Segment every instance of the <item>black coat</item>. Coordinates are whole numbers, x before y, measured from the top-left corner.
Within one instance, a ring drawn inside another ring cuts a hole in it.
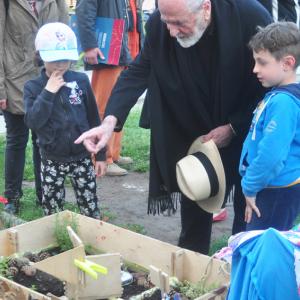
[[[188,68],[189,48],[182,48],[175,39],[170,36],[165,24],[161,22],[159,12],[154,13],[150,18],[146,27],[147,32],[144,46],[140,54],[126,71],[122,73],[114,89],[106,110],[106,115],[113,115],[117,117],[119,122],[117,130],[121,128],[124,123],[131,108],[145,88],[148,88],[147,101],[147,111],[143,113],[149,120],[151,131],[150,178],[149,195],[151,199],[162,200],[179,191],[176,180],[175,166],[177,161],[184,157],[194,139],[221,125],[231,123],[237,133],[236,137],[227,148],[221,149],[221,153],[227,177],[228,184],[239,182],[238,171],[238,163],[243,139],[250,123],[252,112],[263,91],[252,71],[254,64],[252,54],[247,46],[249,39],[256,31],[257,24],[263,26],[271,22],[270,14],[258,3],[254,0],[212,0],[213,19],[215,28],[214,32],[217,36],[218,51],[215,52],[217,56],[216,73],[212,98],[214,102],[213,112],[209,115],[194,84],[193,75]]]

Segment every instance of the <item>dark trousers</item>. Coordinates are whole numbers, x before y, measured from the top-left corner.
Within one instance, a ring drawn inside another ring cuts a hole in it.
[[[5,190],[4,194],[7,199],[20,198],[22,195],[22,185],[25,162],[25,153],[29,135],[29,130],[24,121],[24,115],[13,114],[4,110],[3,113],[6,125],[6,140],[5,163]],[[38,199],[42,200],[42,195],[40,173],[40,164],[41,160],[38,147],[36,141],[36,135],[32,132],[33,155],[34,171],[35,176],[36,194]]]
[[[257,194],[256,200],[256,204],[259,209],[261,214],[259,219],[254,211],[253,213],[251,222],[247,225],[246,230],[264,230],[268,228],[272,227],[278,230],[283,231],[288,230],[292,228],[295,220],[300,212],[300,184],[299,184],[286,188],[268,188],[263,190]]]
[[[244,194],[243,196],[242,189],[240,183],[235,185],[234,195],[233,200],[234,213],[234,217],[232,229],[232,234],[235,234],[246,230],[246,222],[244,221],[245,211],[246,204]]]
[[[178,246],[194,251],[204,254],[208,254],[209,250],[210,242],[212,227],[212,214],[205,211],[200,208],[195,201],[193,201],[182,195],[181,208],[181,231]]]

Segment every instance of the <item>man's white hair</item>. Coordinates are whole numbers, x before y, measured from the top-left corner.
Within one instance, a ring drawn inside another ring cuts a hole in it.
[[[199,9],[204,1],[205,0],[185,0],[187,8],[191,11],[193,12]]]

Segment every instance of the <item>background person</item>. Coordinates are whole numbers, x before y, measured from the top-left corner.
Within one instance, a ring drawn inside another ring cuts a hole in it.
[[[255,62],[254,72],[263,86],[267,88],[272,88],[265,96],[255,110],[250,129],[244,144],[240,162],[240,172],[242,176],[242,186],[246,201],[245,221],[247,222],[247,230],[262,230],[271,227],[282,231],[291,229],[300,211],[300,85],[296,79],[296,69],[300,63],[300,31],[294,23],[288,22],[278,22],[261,29],[250,41],[250,46],[253,51]]]
[[[156,5],[155,0],[144,0],[143,3],[142,7],[143,13],[143,19],[145,23],[149,18],[149,16],[153,13],[156,8]]]
[[[91,143],[87,147],[92,152],[96,152],[106,144],[113,130],[121,129],[130,110],[144,90],[148,88],[147,108],[146,115],[149,119],[151,131],[149,202],[149,212],[156,213],[165,210],[176,210],[176,200],[181,198],[181,220],[182,226],[178,246],[206,254],[208,253],[212,226],[212,214],[205,212],[197,204],[180,193],[176,179],[176,163],[185,156],[192,142],[200,135],[204,141],[212,139],[218,147],[223,161],[228,188],[234,184],[240,188],[235,188],[235,220],[232,232],[238,232],[245,229],[244,215],[245,204],[240,185],[240,177],[238,173],[238,163],[243,139],[254,107],[262,89],[252,72],[253,59],[247,45],[250,38],[255,32],[257,25],[266,25],[271,22],[270,14],[255,0],[226,0],[222,1],[198,0],[158,0],[159,11],[153,13],[146,25],[147,32],[144,46],[141,52],[128,69],[122,73],[111,95],[102,125],[82,135],[76,142],[89,139]]]
[[[296,23],[299,28],[300,24],[300,1],[298,0],[258,0],[270,13],[275,21],[290,21]]]
[[[100,124],[96,103],[87,75],[69,70],[71,62],[78,60],[77,44],[74,32],[66,24],[56,22],[44,25],[38,32],[35,43],[36,49],[44,62],[45,67],[38,78],[28,81],[25,85],[24,92],[25,114],[25,122],[38,136],[42,162],[41,168],[43,194],[42,207],[46,216],[63,210],[65,199],[64,181],[66,176],[70,177],[75,193],[78,206],[81,214],[100,219],[100,214],[96,192],[96,178],[95,173],[99,176],[104,175],[106,169],[105,158],[105,148],[96,155],[95,170],[90,155],[82,145],[74,145],[73,140],[86,130]],[[60,49],[59,37],[64,35],[65,49]]]
[[[40,26],[48,22],[60,21],[61,22],[68,23],[68,11],[65,0],[46,1],[40,0],[0,0],[0,107],[3,111],[6,127],[5,175],[5,190],[4,195],[9,200],[5,207],[6,212],[17,213],[19,209],[19,201],[22,196],[22,184],[25,160],[25,152],[29,134],[29,130],[24,122],[23,88],[26,81],[39,75],[39,67],[34,64],[35,53],[34,44],[35,36]],[[40,157],[35,134],[32,132],[34,170],[37,201],[41,203],[42,195],[40,177]]]
[[[106,106],[113,87],[122,70],[126,67],[139,52],[141,47],[143,35],[142,12],[142,0],[77,0],[76,12],[79,34],[82,47],[85,52],[84,58],[86,63],[85,66],[87,70],[93,70],[91,83],[97,102],[98,110],[101,118],[103,118]],[[103,55],[97,44],[95,33],[95,23],[97,17],[105,17],[125,20],[125,32],[123,36],[122,46],[119,66],[113,66],[104,64],[98,62]],[[132,159],[128,157],[124,157],[120,156],[121,150],[122,132],[117,132],[112,135],[107,146],[107,162],[108,166],[106,175],[115,176],[127,174],[127,170],[118,166],[132,163]]]

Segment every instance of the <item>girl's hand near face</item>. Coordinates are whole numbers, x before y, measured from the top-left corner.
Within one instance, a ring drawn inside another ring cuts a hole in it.
[[[45,88],[48,91],[52,93],[57,93],[61,87],[65,85],[65,82],[63,77],[61,73],[62,72],[54,71],[51,75],[49,79]]]

